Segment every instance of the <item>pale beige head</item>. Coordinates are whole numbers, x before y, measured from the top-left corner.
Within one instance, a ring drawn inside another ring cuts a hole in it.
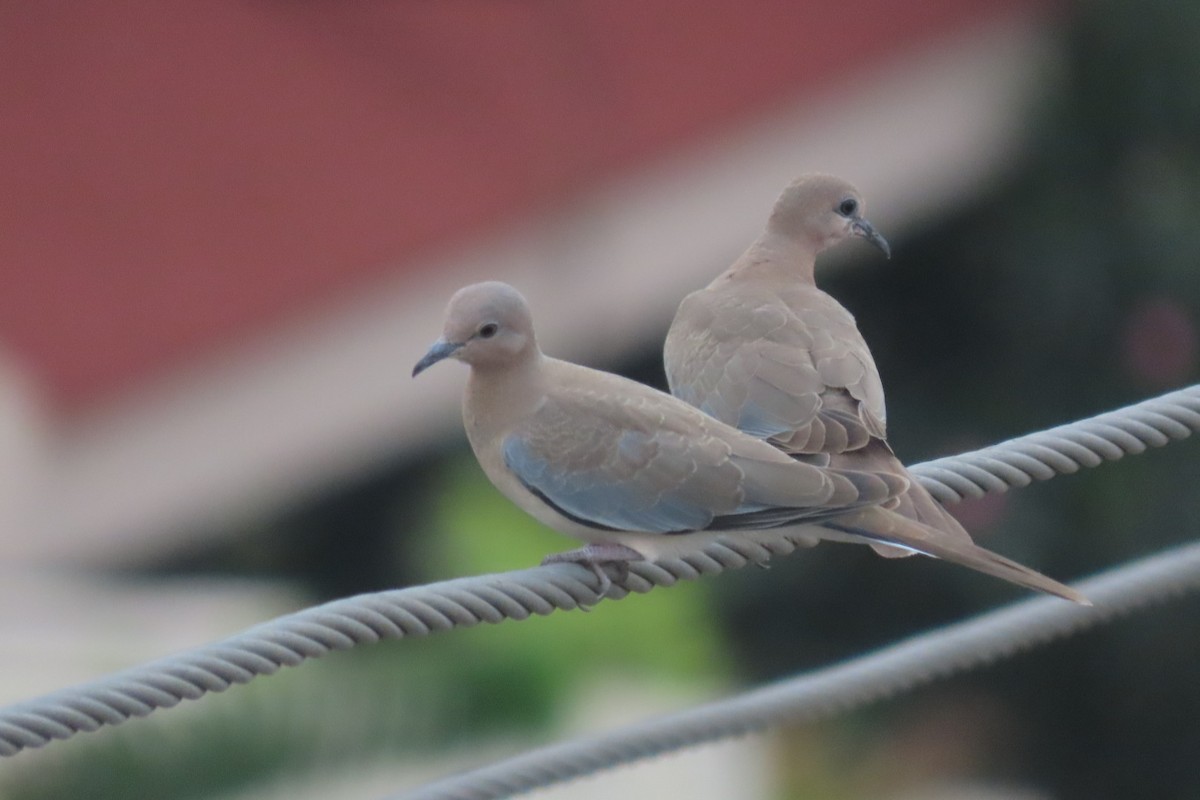
[[[861,195],[850,183],[831,175],[814,173],[800,176],[786,188],[774,206],[767,227],[769,232],[809,244],[815,252],[820,252],[854,235],[865,239],[890,257],[890,246],[864,216],[865,205]]]
[[[453,295],[445,311],[442,338],[435,342],[413,369],[413,377],[441,360],[451,357],[475,367],[485,368],[513,364],[537,352],[530,310],[523,296],[510,285],[494,280],[464,287]]]

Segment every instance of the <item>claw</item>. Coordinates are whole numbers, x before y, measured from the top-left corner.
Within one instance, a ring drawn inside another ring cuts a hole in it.
[[[543,559],[542,564],[565,563],[576,563],[589,569],[598,579],[597,598],[606,597],[613,583],[602,565],[615,564],[622,572],[622,581],[627,574],[629,562],[645,560],[640,553],[626,546],[614,543],[594,543],[575,550],[551,554]]]

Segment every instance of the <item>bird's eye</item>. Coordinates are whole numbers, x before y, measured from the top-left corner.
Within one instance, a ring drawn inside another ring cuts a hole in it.
[[[853,215],[858,209],[858,203],[856,199],[852,198],[846,198],[841,202],[837,208],[837,211],[840,215],[848,217]]]
[[[488,339],[493,337],[497,334],[499,326],[495,323],[486,323],[479,328],[478,333],[479,338]]]

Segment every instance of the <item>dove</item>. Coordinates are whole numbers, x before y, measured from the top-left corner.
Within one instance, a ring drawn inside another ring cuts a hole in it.
[[[728,270],[681,302],[664,344],[664,361],[670,393],[710,415],[767,442],[802,463],[901,477],[909,488],[884,504],[891,515],[867,514],[828,523],[827,528],[838,527],[888,558],[921,554],[955,562],[1025,586],[1084,603],[1082,596],[1029,569],[1016,573],[983,559],[968,533],[909,473],[887,443],[884,392],[877,367],[851,313],[814,283],[815,260],[819,253],[849,238],[863,238],[890,257],[890,245],[865,217],[862,195],[848,182],[830,175],[807,174],[793,181],[777,200],[764,231]]]
[[[447,305],[442,334],[413,368],[413,377],[446,358],[464,362],[470,367],[461,412],[468,440],[485,474],[513,503],[547,526],[585,543],[582,548],[549,556],[547,562],[578,562],[595,572],[603,596],[611,582],[601,565],[684,556],[723,536],[784,536],[804,545],[823,537],[859,540],[858,527],[871,526],[882,542],[900,517],[881,506],[908,490],[909,480],[898,474],[826,467],[799,461],[758,437],[744,433],[663,392],[628,379],[545,356],[538,345],[528,304],[515,288],[500,282],[483,282],[460,289]],[[980,548],[965,547],[964,554],[1016,579],[1030,571]],[[821,527],[824,520],[840,520],[838,529]]]

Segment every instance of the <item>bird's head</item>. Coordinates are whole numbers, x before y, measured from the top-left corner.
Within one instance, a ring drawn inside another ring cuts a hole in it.
[[[864,202],[861,195],[853,185],[835,176],[814,173],[800,176],[786,188],[775,204],[768,222],[768,231],[795,240],[806,242],[818,253],[848,238],[856,236],[865,239],[890,258],[890,246],[864,216]]]
[[[516,289],[502,282],[491,281],[466,286],[453,295],[445,311],[442,337],[434,343],[413,369],[414,377],[437,362],[451,357],[475,367],[503,366],[514,363],[536,349],[531,316],[528,305],[523,297]]]

